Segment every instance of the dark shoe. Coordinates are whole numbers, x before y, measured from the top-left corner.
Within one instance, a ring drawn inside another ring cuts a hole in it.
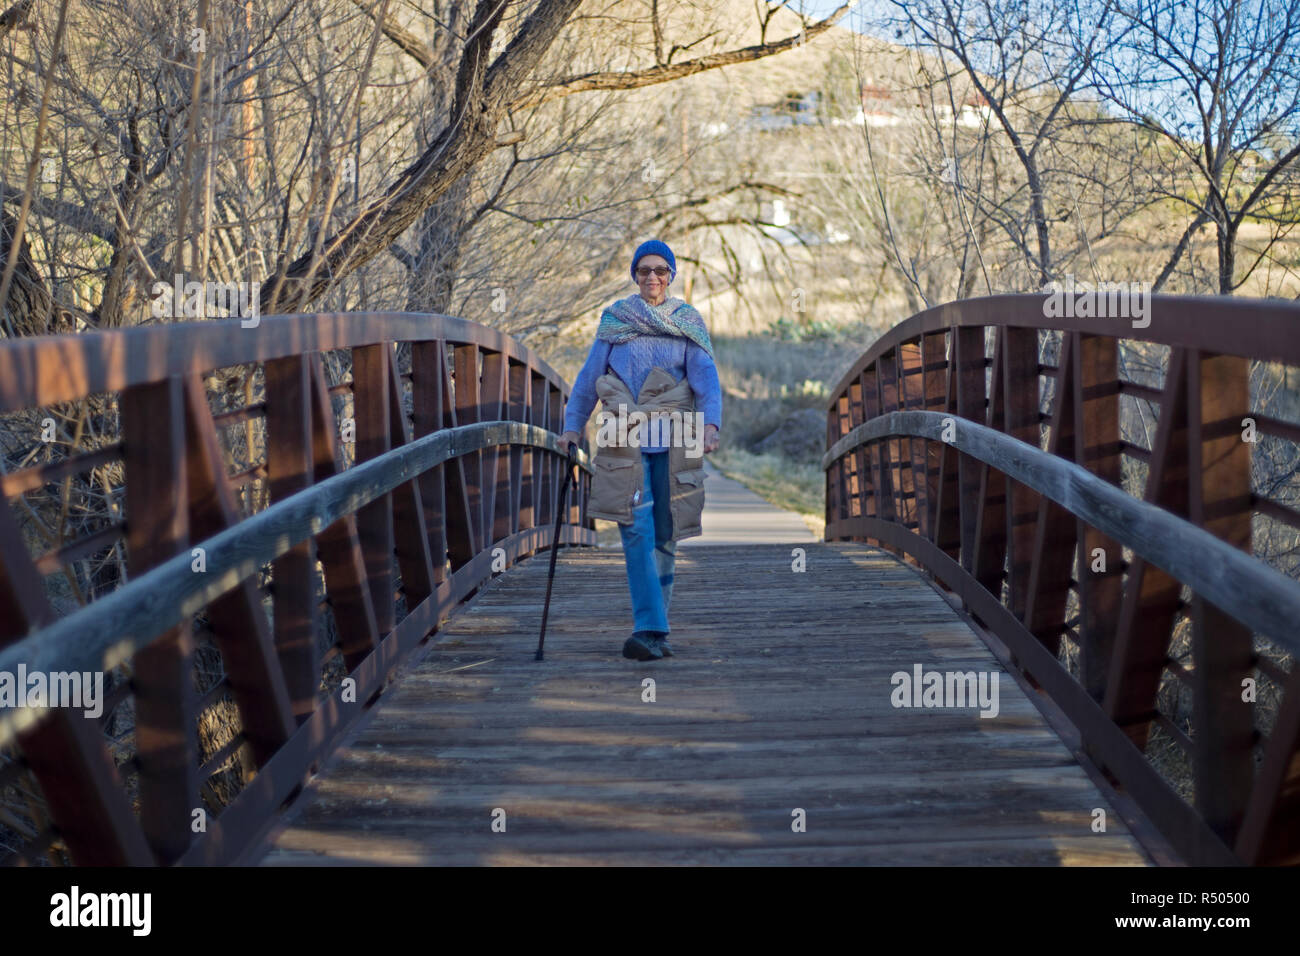
[[[656,633],[655,638],[655,645],[660,651],[663,657],[670,657],[674,656],[673,650],[668,643],[668,639],[666,634]]]
[[[654,632],[645,632],[637,631],[624,644],[622,652],[624,657],[638,661],[657,660],[664,656],[655,638]]]

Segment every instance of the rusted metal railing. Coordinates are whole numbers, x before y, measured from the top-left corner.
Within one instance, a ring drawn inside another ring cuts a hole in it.
[[[395,667],[493,574],[551,543],[564,457],[557,444],[569,387],[541,358],[499,331],[448,316],[396,313],[266,316],[253,328],[232,320],[0,342],[0,413],[11,435],[30,427],[34,462],[0,476],[7,506],[0,510],[0,672],[105,672],[115,679],[97,719],[65,708],[5,709],[0,720],[0,795],[22,796],[26,814],[0,806],[0,825],[20,841],[9,862],[101,864],[210,864],[237,861],[380,689]],[[90,528],[51,540],[36,500],[66,492],[74,479],[103,490],[106,503]],[[593,545],[594,525],[585,515],[590,470],[584,453],[579,481],[569,492],[561,543]],[[40,440],[59,418],[77,421],[73,442]]]
[[[1252,408],[1252,382],[1281,384],[1274,396],[1293,396],[1300,357],[1300,307],[1283,302],[1153,296],[1147,325],[1128,318],[1048,318],[1041,294],[968,300],[931,309],[898,324],[857,361],[833,390],[828,412],[826,538],[876,543],[928,572],[1009,649],[1013,665],[1065,712],[1092,760],[1138,805],[1188,863],[1300,863],[1300,586],[1283,550],[1273,566],[1252,552],[1253,535],[1300,528],[1295,472],[1266,487],[1252,473],[1252,454],[1264,446],[1295,462],[1300,408]],[[1147,440],[1127,426],[1158,406],[1155,434]],[[1178,695],[1192,698],[1180,724]]]

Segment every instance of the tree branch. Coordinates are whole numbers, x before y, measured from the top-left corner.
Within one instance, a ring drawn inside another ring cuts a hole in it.
[[[856,5],[857,0],[848,0],[823,20],[807,28],[803,33],[772,43],[763,43],[739,49],[708,55],[676,64],[668,64],[637,71],[600,72],[570,77],[548,85],[518,98],[511,103],[511,109],[525,109],[576,93],[597,90],[624,90],[640,88],[679,79],[712,69],[755,60],[791,49],[799,45],[801,35],[805,42],[827,30]]]

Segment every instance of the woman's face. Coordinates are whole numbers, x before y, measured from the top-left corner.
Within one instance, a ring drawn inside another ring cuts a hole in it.
[[[642,297],[652,305],[662,304],[666,298],[666,293],[671,277],[670,272],[660,276],[653,270],[657,268],[668,269],[667,260],[658,255],[651,254],[642,257],[637,263],[636,279]]]

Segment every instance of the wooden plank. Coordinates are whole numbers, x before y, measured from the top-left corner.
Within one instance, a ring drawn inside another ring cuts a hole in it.
[[[987,720],[971,710],[894,708],[891,673],[921,660],[927,669],[1000,669],[992,655],[919,575],[875,549],[849,543],[810,546],[808,572],[792,582],[786,546],[715,547],[679,555],[676,595],[688,610],[673,631],[677,657],[654,663],[628,662],[618,654],[631,615],[619,553],[563,551],[558,561],[548,640],[563,669],[536,668],[529,646],[545,588],[545,554],[493,580],[441,630],[427,657],[407,670],[367,723],[321,771],[273,839],[264,863],[468,861],[494,844],[528,859],[638,854],[644,862],[703,862],[739,847],[765,851],[767,861],[868,858],[880,847],[941,845],[952,863],[966,844],[1035,863],[1146,862],[1145,856],[1112,812],[1105,836],[1091,833],[1092,809],[1107,804],[1020,688],[1003,675],[999,716]],[[777,609],[806,625],[755,640]],[[588,613],[591,592],[617,596],[597,622]],[[808,810],[808,833],[795,835],[790,826],[794,806]],[[1063,857],[1046,849],[1077,838],[1095,838]],[[491,834],[491,813],[498,806],[507,813],[507,833]],[[642,700],[646,676],[656,679],[656,701]]]

